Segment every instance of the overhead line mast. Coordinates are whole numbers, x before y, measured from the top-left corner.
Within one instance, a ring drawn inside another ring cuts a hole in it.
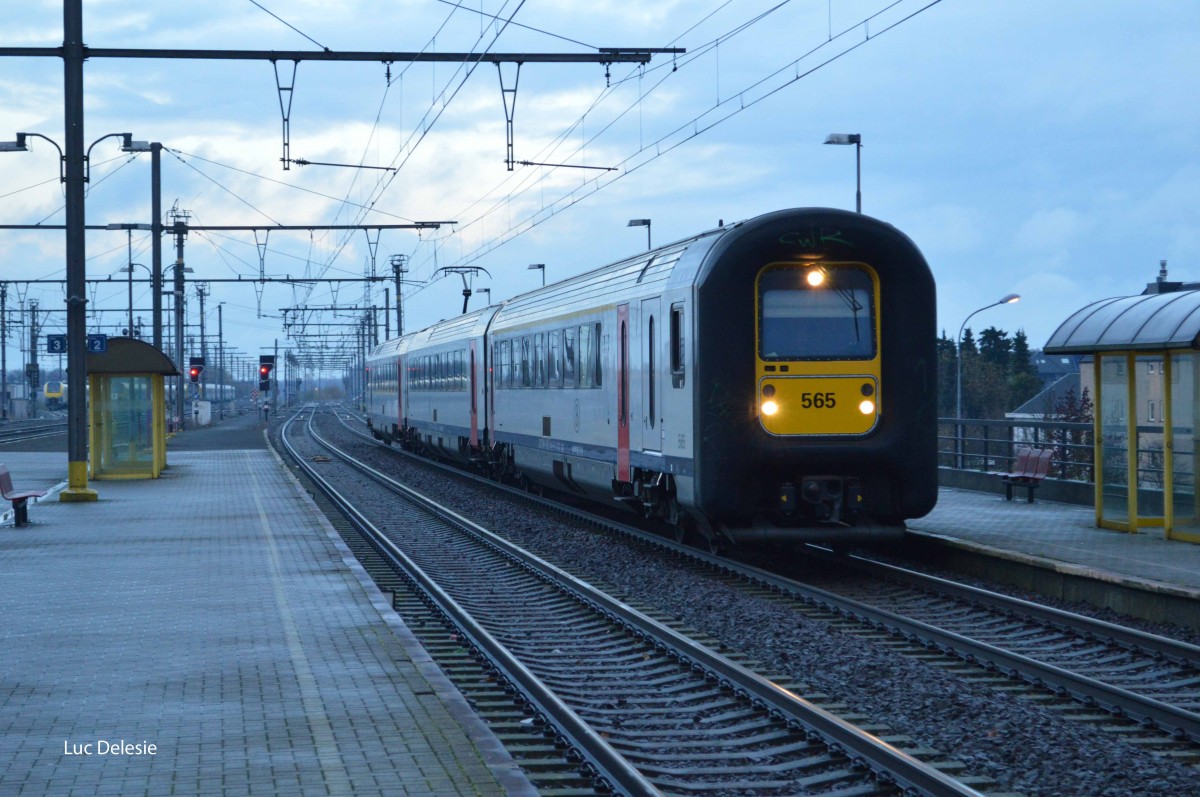
[[[69,390],[73,396],[84,396],[87,385],[86,316],[86,274],[85,167],[87,156],[84,147],[85,108],[84,97],[84,66],[89,58],[155,58],[209,60],[323,61],[430,62],[454,60],[460,62],[589,62],[607,64],[620,62],[647,63],[655,52],[682,52],[639,48],[603,48],[596,54],[539,54],[379,52],[294,51],[92,48],[84,44],[83,0],[63,0],[63,45],[50,48],[0,48],[0,56],[53,57],[63,59],[64,139],[62,162],[66,213],[67,361]],[[95,501],[99,495],[88,486],[88,421],[84,402],[72,402],[68,410],[68,487],[60,492],[61,501]],[[181,287],[182,250],[177,263],[177,289]],[[184,224],[176,224],[181,251]],[[290,165],[284,140],[285,168]]]

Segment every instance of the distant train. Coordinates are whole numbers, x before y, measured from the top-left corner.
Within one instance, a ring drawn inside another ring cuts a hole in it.
[[[916,246],[896,228],[864,215],[829,209],[783,210],[706,232],[380,344],[369,356],[368,421],[376,438],[481,468],[496,476],[627,507],[675,526],[678,537],[695,528],[712,544],[766,540],[852,543],[902,536],[904,520],[928,514],[937,500],[935,290],[932,274]]]
[[[43,399],[47,410],[56,410],[65,408],[67,404],[68,387],[66,382],[55,380],[44,382],[43,391]]]

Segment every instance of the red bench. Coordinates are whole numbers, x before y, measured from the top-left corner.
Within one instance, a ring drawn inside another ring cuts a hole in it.
[[[14,513],[14,525],[18,527],[26,525],[28,521],[28,508],[27,503],[29,498],[40,498],[47,493],[43,490],[26,490],[18,492],[14,489],[10,472],[6,465],[0,464],[0,496],[12,502]]]
[[[1002,474],[1002,480],[1005,486],[1006,494],[1006,500],[1012,501],[1014,488],[1023,487],[1027,489],[1027,503],[1034,504],[1034,491],[1046,477],[1049,471],[1053,454],[1053,449],[1039,449],[1023,448],[1018,451],[1017,459],[1011,472]]]

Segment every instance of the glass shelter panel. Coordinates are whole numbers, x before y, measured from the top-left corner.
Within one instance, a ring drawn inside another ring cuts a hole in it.
[[[1161,519],[1165,516],[1164,493],[1166,481],[1165,462],[1165,405],[1164,360],[1161,355],[1141,355],[1136,357],[1133,376],[1136,393],[1136,400],[1137,474],[1136,483],[1138,492],[1137,511],[1139,525],[1149,519]]]
[[[96,473],[95,477],[145,476],[154,472],[155,461],[153,411],[153,381],[151,376],[136,375],[130,376],[102,376],[99,380],[100,390],[92,398],[96,405],[93,414]]]
[[[1173,535],[1200,542],[1200,519],[1197,515],[1196,498],[1198,493],[1197,474],[1194,437],[1200,418],[1200,387],[1197,383],[1197,364],[1200,360],[1200,355],[1189,352],[1171,355],[1170,381],[1171,413],[1171,449],[1173,516]]]
[[[1101,460],[1099,489],[1101,493],[1100,515],[1103,522],[1126,525],[1129,521],[1129,428],[1127,410],[1128,396],[1127,357],[1123,354],[1111,355],[1098,355],[1100,378],[1100,406],[1099,410],[1101,439],[1099,444]]]

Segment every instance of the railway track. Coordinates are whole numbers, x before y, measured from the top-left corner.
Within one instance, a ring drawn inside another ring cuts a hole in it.
[[[1003,676],[995,688],[1010,689],[1018,681],[1034,699],[1073,700],[1075,708],[1062,707],[1064,713],[1125,735],[1138,734],[1139,742],[1189,760],[1200,760],[1200,647],[862,558],[833,556],[814,548],[811,555],[823,558],[828,566],[816,581],[808,574],[803,582],[750,564],[712,555],[611,520],[527,496],[530,500],[565,511],[617,532],[685,556],[696,567],[722,572],[722,577],[751,589],[758,587],[795,600],[797,610],[870,636],[884,628],[909,655],[925,656],[930,649],[946,655],[943,666],[956,668],[967,664],[987,671],[978,678]]]
[[[417,585],[491,666],[524,694],[534,722],[551,727],[578,755],[599,786],[627,794],[726,794],[730,795],[873,794],[979,795],[977,791],[675,631],[397,483],[340,451],[315,433],[308,415],[305,435],[297,435],[297,422],[285,424],[283,433],[290,454],[405,576]],[[389,501],[382,521],[374,521],[354,505],[379,501],[378,484],[404,499]]]
[[[67,421],[52,421],[50,422],[38,422],[20,425],[0,427],[0,445],[22,442],[65,434],[68,426]]]
[[[856,576],[824,586],[842,610],[870,617],[871,621],[901,634],[917,634],[930,643],[1029,682],[1075,697],[1088,706],[1098,706],[1116,715],[1155,725],[1176,737],[1200,744],[1200,647],[860,557],[840,561],[840,567]]]

